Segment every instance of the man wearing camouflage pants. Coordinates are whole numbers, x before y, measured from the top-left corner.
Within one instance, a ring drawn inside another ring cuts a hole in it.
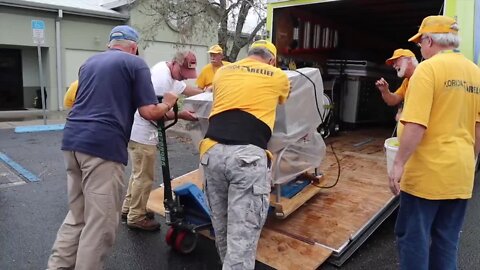
[[[254,269],[257,244],[261,230],[266,220],[271,186],[268,159],[267,144],[271,136],[275,119],[276,106],[285,102],[288,96],[290,87],[286,73],[274,67],[276,59],[276,47],[268,41],[260,40],[252,44],[247,58],[221,68],[217,72],[213,81],[213,91],[214,99],[211,114],[209,118],[209,127],[204,140],[200,144],[201,163],[204,169],[206,197],[211,211],[212,224],[215,232],[216,244],[224,269]]]

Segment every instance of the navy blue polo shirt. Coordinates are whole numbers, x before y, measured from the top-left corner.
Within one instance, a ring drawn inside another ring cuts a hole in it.
[[[158,103],[152,84],[150,70],[142,58],[116,49],[113,49],[97,54],[89,58],[81,67],[79,71],[79,84],[73,108],[69,114],[65,125],[61,150],[76,151],[111,161],[127,164],[128,160],[127,147],[130,136],[134,114],[138,107]]]

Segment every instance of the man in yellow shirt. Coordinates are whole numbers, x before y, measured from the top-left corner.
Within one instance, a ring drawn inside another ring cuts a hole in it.
[[[404,125],[400,138],[400,145],[389,177],[391,190],[395,194],[400,194],[400,205],[396,227],[401,269],[457,269],[457,252],[460,232],[464,219],[467,201],[472,195],[475,159],[479,151],[480,139],[480,69],[456,50],[459,45],[458,26],[454,19],[444,16],[429,16],[424,19],[417,34],[408,40],[420,45],[422,55],[426,60],[419,64],[410,80],[409,89],[406,95],[404,111],[400,120]]]
[[[223,49],[218,45],[214,45],[209,48],[208,52],[210,56],[210,63],[205,66],[201,71],[196,81],[197,86],[201,89],[207,91],[211,90],[211,87],[213,80],[215,74],[218,69],[223,66],[230,63],[226,61],[222,61],[223,57]]]
[[[73,107],[73,106],[78,88],[78,80],[75,80],[75,81],[71,83],[64,97],[64,107],[69,109]]]
[[[267,144],[271,136],[276,115],[276,106],[285,102],[289,94],[290,84],[286,74],[274,66],[276,61],[276,48],[271,42],[260,40],[253,43],[246,58],[218,69],[213,81],[213,98],[212,111],[209,118],[209,125],[205,138],[200,144],[201,163],[204,169],[206,197],[210,208],[217,249],[223,264],[223,269],[254,269],[257,243],[267,216],[271,186],[269,167],[269,159],[267,155]]]
[[[375,84],[381,94],[383,99],[387,105],[391,106],[395,106],[400,104],[404,99],[408,86],[409,79],[413,74],[418,63],[414,53],[407,49],[401,49],[401,48],[394,51],[393,56],[386,60],[386,64],[391,66],[397,70],[397,76],[404,79],[400,87],[393,93],[390,91],[388,82],[383,78],[379,79]],[[398,121],[402,108],[399,108],[397,114],[396,120]]]

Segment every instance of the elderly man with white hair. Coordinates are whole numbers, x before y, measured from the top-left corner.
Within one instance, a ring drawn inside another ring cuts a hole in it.
[[[396,226],[396,232],[401,269],[457,269],[457,252],[461,228],[463,223],[468,199],[472,196],[475,160],[480,148],[480,69],[457,50],[459,45],[458,26],[454,19],[444,16],[429,16],[424,19],[417,34],[408,40],[420,46],[422,55],[426,60],[419,64],[410,80],[404,108],[400,121],[405,125],[400,134],[400,145],[389,177],[391,190],[395,194],[400,194],[400,206]]]
[[[394,51],[393,56],[386,60],[386,64],[392,66],[397,72],[397,76],[404,79],[402,83],[398,89],[393,93],[390,91],[388,82],[383,78],[379,79],[375,84],[381,93],[383,99],[387,105],[392,106],[400,105],[403,101],[405,97],[408,87],[409,80],[415,70],[416,66],[418,65],[418,61],[415,56],[413,52],[407,49],[400,48]],[[394,120],[398,121],[402,111],[402,106],[399,106],[397,114]]]
[[[393,93],[390,91],[388,82],[383,78],[379,79],[376,83],[377,88],[378,88],[382,95],[383,100],[390,106],[394,106],[400,104],[404,99],[408,86],[409,79],[413,74],[418,63],[414,53],[407,49],[403,49],[401,48],[394,51],[393,56],[386,60],[386,64],[392,66],[397,72],[397,76],[404,79],[400,87]]]

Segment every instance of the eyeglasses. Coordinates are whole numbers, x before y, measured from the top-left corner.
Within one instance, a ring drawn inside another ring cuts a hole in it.
[[[421,43],[423,42],[423,40],[430,38],[427,36],[422,36],[419,42],[415,44],[417,45],[417,47],[421,48],[422,47]]]

